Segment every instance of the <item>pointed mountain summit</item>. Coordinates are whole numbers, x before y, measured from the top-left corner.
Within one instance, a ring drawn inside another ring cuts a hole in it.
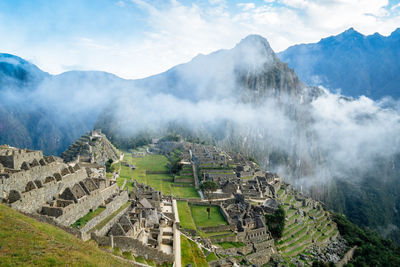
[[[178,97],[196,101],[200,99],[219,98],[246,98],[250,94],[255,93],[259,96],[273,95],[278,96],[285,94],[300,99],[300,95],[309,94],[315,94],[307,91],[305,86],[298,78],[294,71],[287,66],[287,64],[281,62],[274,52],[265,38],[258,35],[249,35],[238,43],[234,48],[227,50],[219,50],[208,55],[199,55],[189,62],[175,67],[164,73],[136,81],[136,85],[145,88],[150,91],[172,94]]]

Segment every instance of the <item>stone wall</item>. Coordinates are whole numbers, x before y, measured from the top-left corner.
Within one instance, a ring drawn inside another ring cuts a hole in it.
[[[46,202],[50,201],[66,188],[70,187],[86,178],[86,173],[85,169],[80,169],[75,172],[68,174],[62,177],[62,180],[58,181],[54,180],[46,183],[42,183],[42,188],[36,188],[30,191],[26,192],[20,194],[21,198],[17,201],[11,204],[11,207],[20,211],[27,212],[37,212]]]
[[[214,238],[213,236],[212,240],[214,243],[227,242],[238,242],[237,236],[236,235],[233,235],[229,236],[223,236]]]
[[[0,178],[0,192],[5,191],[3,192],[8,192],[12,190],[15,190],[23,193],[28,182],[38,180],[43,183],[46,177],[51,176],[55,173],[59,173],[65,165],[53,162],[43,166],[39,165],[31,168],[25,171],[20,171],[9,175],[9,177],[4,177]]]
[[[230,225],[220,225],[218,226],[201,227],[197,227],[201,230],[206,233],[216,232],[220,232],[231,231],[235,230],[235,227]]]
[[[218,205],[220,206],[220,211],[222,215],[228,223],[229,225],[233,225],[234,224],[228,213],[222,205]]]
[[[152,259],[155,263],[159,264],[166,263],[174,263],[174,254],[167,254],[154,248],[149,247],[140,242],[140,241],[130,237],[120,236],[113,236],[115,237],[107,236],[102,237],[92,234],[92,237],[99,245],[104,246],[118,247],[123,252],[128,251],[132,252],[135,257],[142,256],[147,259]]]
[[[113,194],[119,191],[117,184],[113,184],[113,185],[101,191],[101,190],[92,191],[90,195],[86,195],[79,199],[78,203],[71,204],[67,206],[62,209],[63,210],[62,215],[56,218],[56,221],[63,225],[68,226],[72,224],[80,218],[87,214],[91,209],[94,210],[104,203],[104,200],[108,198]]]
[[[1,155],[0,158],[0,163],[2,163],[4,167],[10,168],[13,169],[20,169],[21,166],[23,162],[31,163],[35,158],[38,161],[43,158],[43,154],[42,151],[34,151],[22,149],[17,149],[19,150],[10,150],[10,155]]]
[[[131,206],[127,206],[127,207],[119,212],[119,213],[100,229],[93,232],[95,235],[96,236],[104,236],[111,228],[114,224],[118,222],[121,217],[127,212],[130,207]],[[93,235],[92,233],[92,237],[93,239]]]
[[[82,232],[82,239],[85,241],[89,239],[90,239],[90,235],[88,232],[99,223],[110,215],[117,210],[130,199],[129,198],[127,191],[122,191],[119,195],[114,198],[111,202],[106,205],[106,209],[101,212],[101,213],[85,224],[83,228],[79,230]]]
[[[260,228],[251,230],[247,230],[243,232],[239,232],[237,235],[238,239],[238,241],[243,242],[251,241],[256,242],[260,242],[271,239],[270,236],[268,229],[266,227],[264,228]]]

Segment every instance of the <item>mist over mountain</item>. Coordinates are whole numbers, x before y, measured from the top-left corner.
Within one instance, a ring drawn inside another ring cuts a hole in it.
[[[18,57],[7,54],[0,54],[0,143],[8,144],[19,147],[43,150],[45,154],[60,154],[84,132],[92,128],[99,112],[102,107],[110,99],[104,95],[111,96],[117,80],[121,86],[123,80],[118,78],[114,75],[102,72],[78,72],[73,71],[54,76],[44,72],[34,65]]]
[[[321,85],[327,88],[332,92],[340,91],[343,95],[357,97],[364,95],[370,98],[377,100],[386,96],[390,96],[397,99],[400,97],[400,76],[398,75],[400,71],[400,28],[394,31],[387,37],[383,36],[378,33],[366,36],[351,28],[341,34],[321,39],[318,43],[302,44],[293,46],[278,54],[279,58],[284,62],[287,62],[296,72],[303,81],[310,85],[318,86]]]
[[[0,103],[0,143],[45,150],[48,153],[59,153],[82,134],[95,126],[103,129],[113,140],[135,137],[144,133],[157,136],[170,131],[188,137],[200,137],[229,150],[240,151],[243,155],[256,158],[265,168],[279,173],[298,187],[323,200],[331,207],[346,213],[353,221],[376,228],[382,227],[381,232],[396,230],[400,225],[400,217],[393,203],[400,203],[400,186],[398,182],[400,117],[396,102],[374,101],[366,97],[351,99],[332,93],[325,89],[305,85],[287,64],[280,61],[264,37],[252,35],[239,42],[233,49],[217,51],[209,55],[199,55],[189,62],[175,67],[164,73],[139,80],[125,80],[108,73],[75,71],[53,76],[47,75],[38,83],[22,83],[18,86],[2,85]],[[12,76],[10,71],[3,71],[4,75]]]

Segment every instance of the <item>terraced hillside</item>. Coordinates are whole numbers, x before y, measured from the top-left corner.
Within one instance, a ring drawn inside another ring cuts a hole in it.
[[[291,257],[295,257],[306,251],[306,249],[314,245],[323,246],[336,238],[339,234],[336,223],[332,221],[331,214],[328,212],[323,210],[320,203],[316,203],[316,205],[304,205],[304,200],[297,200],[294,191],[281,189],[278,192],[278,198],[282,203],[286,214],[284,231],[282,236],[276,243],[278,249],[284,258],[288,259]]]
[[[85,242],[67,233],[60,229],[48,224],[39,222],[33,219],[23,215],[10,208],[0,204],[0,266],[7,266],[86,266],[126,266],[133,265],[106,252],[98,248],[96,243],[89,242]]]
[[[115,148],[113,144],[109,141],[105,135],[100,132],[93,131],[85,134],[80,137],[77,141],[70,145],[66,151],[61,154],[61,157],[67,162],[73,161],[78,159],[79,156],[80,161],[91,162],[96,162],[100,164],[100,165],[104,165],[107,160],[111,159],[114,161],[120,160],[120,154],[119,150]]]

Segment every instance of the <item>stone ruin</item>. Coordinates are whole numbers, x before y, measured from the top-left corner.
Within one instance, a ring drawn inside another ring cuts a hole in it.
[[[67,150],[62,153],[61,156],[65,162],[75,162],[96,163],[100,165],[104,165],[107,160],[112,159],[113,161],[117,161],[120,159],[120,155],[119,151],[115,148],[105,135],[101,133],[101,130],[94,130],[84,134],[75,142],[68,147]]]
[[[59,225],[69,226],[92,210],[120,198],[125,195],[125,202],[129,199],[125,191],[120,191],[117,184],[105,178],[105,172],[92,167],[85,168],[78,164],[65,164],[60,160],[52,156],[48,157],[44,157],[41,151],[34,151],[9,147],[0,149],[0,164],[4,167],[0,169],[0,198],[2,202],[22,212],[31,214],[42,215],[51,219]]]
[[[179,224],[176,201],[170,197],[165,197],[159,192],[148,186],[135,181],[135,186],[130,194],[131,203],[130,207],[112,225],[109,231],[102,236],[96,235],[91,236],[101,245],[114,246],[118,247],[123,251],[127,251],[132,252],[135,257],[140,256],[154,260],[157,264],[170,263],[174,262],[176,253],[180,254],[180,247],[177,247],[180,234],[178,230]]]
[[[85,240],[93,238],[101,245],[117,246],[123,251],[130,251],[136,256],[143,256],[161,264],[174,262],[176,253],[180,254],[177,247],[177,240],[180,236],[177,230],[179,222],[176,201],[169,197],[165,197],[159,192],[148,186],[135,182],[135,187],[130,196],[126,190],[120,190],[117,183],[105,177],[105,168],[94,163],[82,162],[65,163],[60,159],[52,156],[48,157],[43,156],[42,152],[15,148],[7,146],[0,146],[0,200],[11,207],[33,217],[38,220],[53,224]],[[100,207],[104,210],[85,224],[77,229],[70,227],[79,219]],[[92,132],[92,138],[102,138],[101,132]]]

